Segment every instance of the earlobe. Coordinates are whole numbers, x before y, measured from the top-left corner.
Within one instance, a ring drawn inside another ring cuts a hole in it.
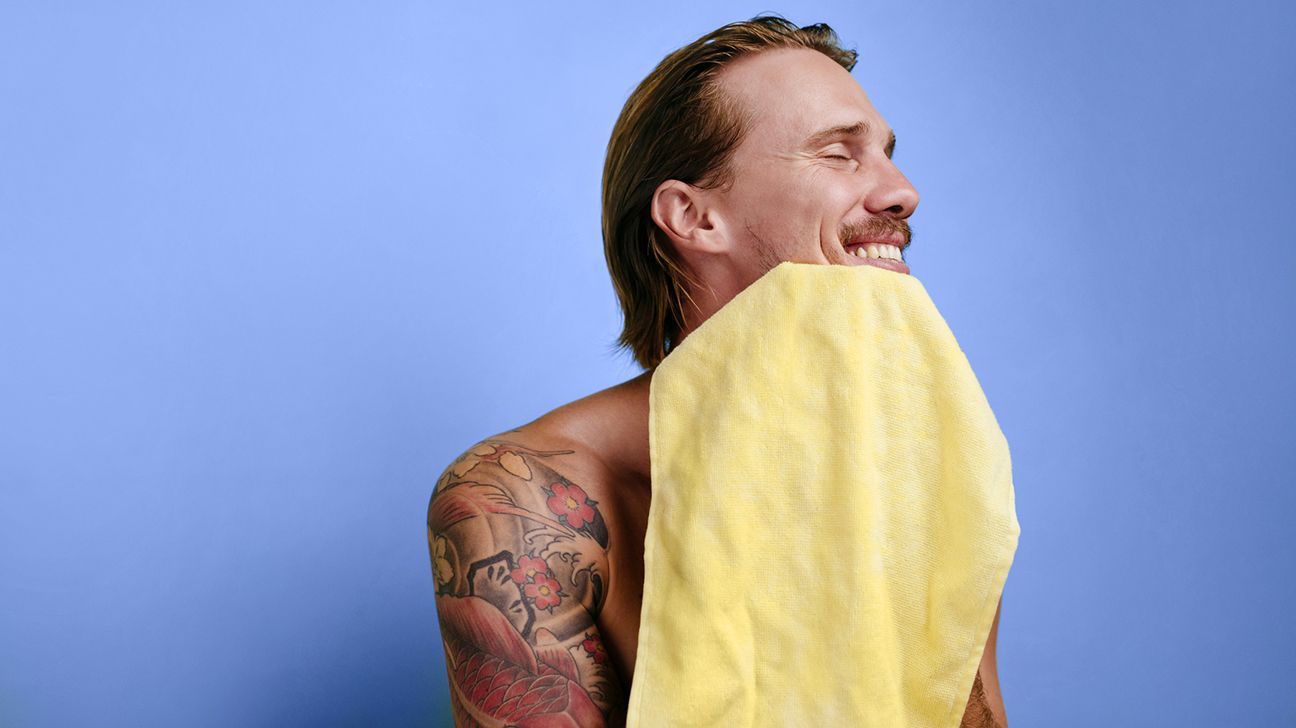
[[[718,235],[715,210],[711,208],[703,190],[677,180],[667,180],[656,188],[651,205],[651,218],[680,250],[708,253],[714,253],[723,251],[723,236]]]

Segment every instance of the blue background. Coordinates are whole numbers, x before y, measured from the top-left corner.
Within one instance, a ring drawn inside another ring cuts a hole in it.
[[[435,726],[447,721],[446,687],[424,531],[425,504],[440,469],[473,442],[639,373],[610,347],[620,324],[599,237],[599,176],[608,133],[628,93],[665,53],[722,24],[773,9],[802,24],[827,20],[861,56],[855,74],[899,136],[896,160],[922,194],[910,262],[964,346],[1011,444],[1022,539],[1003,599],[998,664],[1013,726],[1296,726],[1296,545],[1296,410],[1294,176],[1296,13],[1290,3],[983,2],[979,3],[655,3],[624,10],[591,3],[472,10],[421,3],[173,4],[6,3],[0,14],[0,725],[26,728],[118,726]]]

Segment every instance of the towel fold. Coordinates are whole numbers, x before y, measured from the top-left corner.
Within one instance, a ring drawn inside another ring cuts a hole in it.
[[[918,278],[870,266],[848,267],[784,262],[766,273],[693,331],[660,363],[651,380],[649,419],[652,495],[645,542],[645,581],[637,659],[629,704],[629,727],[852,726],[956,728],[962,716],[1019,537],[1007,442],[960,347]]]

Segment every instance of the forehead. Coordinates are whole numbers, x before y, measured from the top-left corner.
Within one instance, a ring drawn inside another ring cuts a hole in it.
[[[820,52],[802,48],[765,51],[739,59],[724,69],[719,78],[720,85],[740,106],[748,117],[748,131],[742,145],[773,150],[789,150],[797,148],[814,132],[830,127],[864,121],[875,135],[887,133],[888,128],[859,84],[847,70]]]

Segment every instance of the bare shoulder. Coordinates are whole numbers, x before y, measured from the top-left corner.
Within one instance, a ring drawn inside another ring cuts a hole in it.
[[[443,540],[440,548],[452,550],[461,567],[451,574],[443,570],[437,576],[438,591],[474,592],[473,575],[483,558],[497,558],[506,550],[516,560],[526,556],[547,560],[555,555],[580,571],[580,593],[554,595],[558,598],[571,597],[592,616],[600,613],[606,593],[608,530],[600,500],[590,494],[585,474],[598,469],[578,444],[551,436],[541,445],[534,436],[516,430],[480,440],[449,464],[439,477],[428,506],[428,527],[435,555],[437,536]]]
[[[435,485],[428,509],[428,540],[454,713],[460,725],[511,725],[525,718],[540,720],[561,716],[574,725],[603,725],[623,720],[624,692],[596,624],[608,594],[608,527],[602,502],[584,484],[601,465],[582,443],[550,428],[528,426],[477,441],[446,467]]]

